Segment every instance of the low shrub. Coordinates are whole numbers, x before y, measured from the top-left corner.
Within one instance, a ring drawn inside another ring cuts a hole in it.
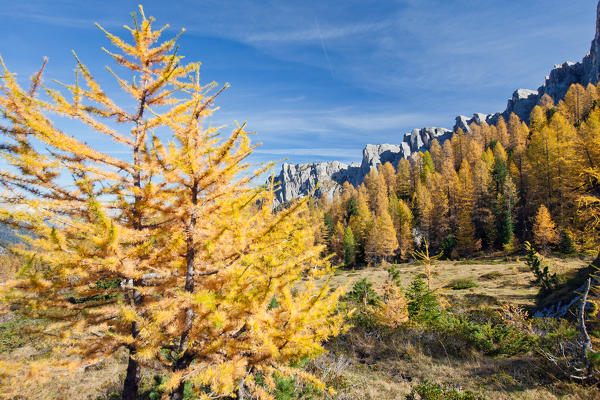
[[[466,278],[459,278],[461,279],[456,279],[447,284],[446,287],[452,288],[452,290],[463,290],[471,288],[477,287],[478,285],[470,279]]]
[[[451,387],[428,381],[424,381],[413,389],[410,394],[406,395],[405,399],[408,400],[485,400],[485,397],[470,391],[463,392]]]
[[[483,274],[478,278],[481,280],[494,280],[502,276],[503,275],[501,272],[497,271],[493,271],[488,273]]]

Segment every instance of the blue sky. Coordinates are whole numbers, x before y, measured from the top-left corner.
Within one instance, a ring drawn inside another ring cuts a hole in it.
[[[359,161],[365,143],[400,143],[405,132],[425,126],[452,127],[455,115],[504,110],[507,99],[517,87],[537,89],[553,66],[566,60],[579,61],[587,52],[594,34],[596,1],[590,0],[493,0],[303,1],[153,0],[142,2],[147,14],[156,17],[158,25],[171,24],[170,35],[185,27],[180,52],[189,61],[203,61],[202,76],[205,81],[229,82],[232,86],[218,100],[221,109],[214,117],[214,123],[233,125],[233,121],[247,121],[249,129],[258,131],[254,140],[264,143],[252,159],[258,161],[287,158],[289,162],[339,160],[344,162]],[[0,53],[12,71],[24,78],[39,68],[43,55],[50,57],[46,76],[70,83],[73,78],[72,48],[100,79],[111,79],[102,68],[111,61],[99,48],[109,46],[107,39],[93,24],[98,22],[113,33],[127,36],[121,25],[129,24],[139,1],[23,0],[0,0]]]

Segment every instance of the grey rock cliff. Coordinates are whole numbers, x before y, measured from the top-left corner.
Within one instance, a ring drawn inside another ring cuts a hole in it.
[[[415,129],[404,135],[403,143],[407,143],[409,151],[404,150],[404,157],[407,158],[413,153],[424,150],[429,148],[433,139],[437,139],[440,144],[451,136],[452,131],[444,128],[436,127],[426,127],[421,129]]]
[[[375,145],[367,144],[363,151],[363,156],[360,168],[361,177],[360,182],[362,182],[362,178],[373,168],[380,164],[384,164],[389,161],[392,165],[396,166],[399,160],[404,157],[404,150],[401,145],[381,144]]]
[[[528,122],[531,111],[543,96],[547,94],[556,102],[563,99],[570,85],[577,83],[584,85],[591,83],[596,85],[600,80],[600,0],[596,12],[596,31],[589,53],[579,63],[567,62],[555,66],[537,91],[525,89],[517,89],[508,100],[505,111],[492,114],[475,113],[471,118],[461,115],[457,116],[452,131],[443,128],[429,127],[414,130],[404,135],[400,144],[390,144],[368,145],[364,148],[362,162],[355,165],[347,165],[336,161],[320,163],[300,164],[283,164],[282,171],[276,179],[280,182],[276,202],[280,204],[312,192],[319,182],[319,188],[315,191],[316,196],[326,195],[332,196],[341,189],[341,185],[346,182],[356,185],[362,183],[365,175],[379,164],[389,162],[396,166],[401,158],[410,158],[414,153],[428,149],[435,137],[441,144],[460,128],[466,133],[470,133],[470,124],[495,124],[501,115],[507,122],[511,113],[515,113],[522,120]]]
[[[435,138],[442,142],[450,137],[452,132],[444,128],[432,127],[425,127],[405,134],[401,145],[388,144],[366,145],[363,151],[362,163],[348,165],[337,161],[314,163],[293,164],[283,163],[281,173],[274,180],[279,183],[276,193],[275,204],[279,205],[294,199],[312,193],[317,197],[326,196],[331,197],[340,192],[344,182],[348,182],[355,186],[361,184],[364,178],[369,171],[379,165],[390,162],[395,168],[402,157],[407,159],[410,155],[429,147],[431,142]]]
[[[597,19],[595,37],[591,45],[590,51],[582,61],[584,73],[583,79],[586,81],[597,85],[600,80],[600,1],[597,6],[596,17]]]
[[[503,117],[507,122],[511,113],[515,114],[522,120],[528,121],[531,111],[538,101],[540,97],[539,92],[526,89],[518,89],[513,94],[512,98],[508,100],[507,109],[502,114]]]
[[[348,165],[337,161],[330,162],[295,164],[283,163],[281,173],[275,177],[275,181],[279,183],[276,193],[276,203],[281,204],[291,200],[314,192],[315,196],[320,197],[324,195],[331,197],[337,193],[341,188],[343,183],[347,181],[354,185],[359,183],[358,178],[360,175],[360,167],[355,164]]]
[[[578,83],[585,85],[588,83],[584,78],[584,69],[582,63],[565,62],[561,65],[556,65],[547,77],[545,83],[537,90],[540,98],[545,94],[549,95],[556,102],[563,98],[571,84]]]

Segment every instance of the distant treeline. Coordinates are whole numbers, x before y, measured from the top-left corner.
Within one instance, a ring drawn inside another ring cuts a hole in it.
[[[598,248],[597,228],[600,187],[600,89],[592,84],[585,87],[575,84],[557,105],[549,96],[544,96],[532,111],[528,125],[512,113],[507,122],[501,117],[495,125],[471,125],[469,135],[460,130],[441,145],[434,139],[429,150],[399,162],[396,168],[388,163],[369,173],[358,189],[345,182],[341,194],[330,200],[325,198],[316,201],[314,211],[322,214],[324,237],[330,252],[347,265],[362,264],[387,259],[408,259],[413,249],[426,241],[436,251],[443,251],[446,257],[469,257],[481,251],[515,251],[525,241],[532,241],[543,251],[552,249],[567,252]]]

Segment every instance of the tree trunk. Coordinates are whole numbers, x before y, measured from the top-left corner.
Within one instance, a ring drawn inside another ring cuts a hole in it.
[[[184,396],[185,382],[181,381],[179,385],[176,390],[171,393],[171,395],[170,400],[183,400]]]
[[[194,246],[193,234],[196,223],[196,219],[195,210],[192,211],[188,227],[188,234],[186,240],[187,244],[186,259],[186,274],[185,291],[191,293],[194,291],[194,280],[196,253]],[[194,316],[194,311],[190,308],[185,308],[185,324],[180,339],[179,348],[179,352],[183,352],[183,355],[178,359],[173,367],[173,371],[180,371],[188,367],[194,359],[193,355],[187,350],[185,350],[189,333],[192,327]],[[170,400],[183,400],[185,384],[185,380],[182,380],[176,390],[171,393]],[[198,190],[197,191],[198,182],[195,180],[191,190],[191,201],[194,206],[197,204]]]
[[[136,348],[132,346],[129,346],[129,357],[127,371],[122,394],[122,400],[137,400],[140,380],[140,367],[137,361],[135,360]],[[134,291],[132,295],[132,302],[137,305],[141,303],[141,297],[137,291]],[[138,336],[137,322],[132,322],[131,327],[131,332],[134,339]]]
[[[172,371],[180,371],[185,369],[189,367],[194,357],[190,352],[186,351],[176,363]],[[179,385],[175,391],[171,392],[170,396],[170,400],[183,400],[185,385],[185,380],[182,380]]]
[[[138,394],[140,378],[140,368],[137,362],[133,357],[135,354],[135,350],[131,349],[130,348],[130,352],[127,370],[127,374],[125,379],[124,384],[122,395],[122,400],[138,400]]]

